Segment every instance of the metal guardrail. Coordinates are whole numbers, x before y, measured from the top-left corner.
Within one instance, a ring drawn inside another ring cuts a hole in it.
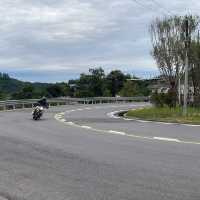
[[[49,106],[69,105],[72,104],[96,104],[101,103],[99,104],[106,103],[119,103],[124,102],[124,103],[128,102],[141,101],[149,101],[149,97],[101,97],[81,98],[68,98],[65,97],[61,98],[56,98],[48,99]],[[0,101],[0,110],[11,110],[29,108],[33,108],[36,104],[39,99],[26,99],[24,100],[14,100]]]

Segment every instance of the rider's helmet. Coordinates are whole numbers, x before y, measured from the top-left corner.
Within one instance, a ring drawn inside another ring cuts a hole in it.
[[[47,98],[44,96],[43,95],[41,102],[42,102],[42,106],[46,108],[49,108],[49,106],[47,102]]]
[[[43,101],[46,101],[46,97],[44,95],[42,98]]]

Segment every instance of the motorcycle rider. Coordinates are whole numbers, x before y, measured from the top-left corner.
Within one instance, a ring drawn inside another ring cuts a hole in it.
[[[40,106],[47,109],[49,108],[49,105],[48,105],[46,97],[42,97],[37,103],[37,106]]]
[[[44,112],[44,108],[48,109],[49,107],[48,103],[47,102],[46,97],[44,97],[38,101],[35,108],[32,113],[34,121],[35,120],[36,120],[40,119]]]

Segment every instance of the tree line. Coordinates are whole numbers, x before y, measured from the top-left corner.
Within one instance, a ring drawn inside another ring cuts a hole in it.
[[[79,79],[75,80],[71,80],[67,83],[70,85],[74,85],[73,90],[71,94],[74,97],[93,97],[110,96],[114,97],[118,95],[119,96],[126,96],[149,95],[150,90],[147,88],[148,82],[133,81],[130,79],[137,78],[134,76],[129,75],[131,74],[125,74],[119,70],[115,70],[106,75],[103,69],[101,67],[99,68],[93,68],[89,69],[89,73],[87,74],[81,74]]]
[[[121,96],[125,97],[132,96],[148,96],[150,93],[149,85],[149,81],[137,81],[137,77],[126,74],[119,70],[112,70],[109,74],[105,74],[104,69],[100,67],[98,68],[93,68],[89,69],[88,73],[82,73],[78,79],[70,80],[66,82],[56,83],[55,84],[51,83],[38,83],[22,82],[15,79],[10,78],[7,74],[0,74],[0,99],[27,99],[40,98],[44,96],[49,98],[64,97],[80,97],[78,98],[87,97],[110,97]]]

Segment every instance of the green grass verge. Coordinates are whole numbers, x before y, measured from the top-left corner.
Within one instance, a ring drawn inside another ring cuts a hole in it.
[[[187,116],[183,116],[182,108],[179,107],[175,108],[163,107],[165,108],[147,107],[149,108],[144,108],[136,110],[130,110],[126,115],[127,117],[132,118],[142,119],[152,121],[172,122],[177,123],[198,124],[200,124],[200,108],[188,108],[188,112]]]

